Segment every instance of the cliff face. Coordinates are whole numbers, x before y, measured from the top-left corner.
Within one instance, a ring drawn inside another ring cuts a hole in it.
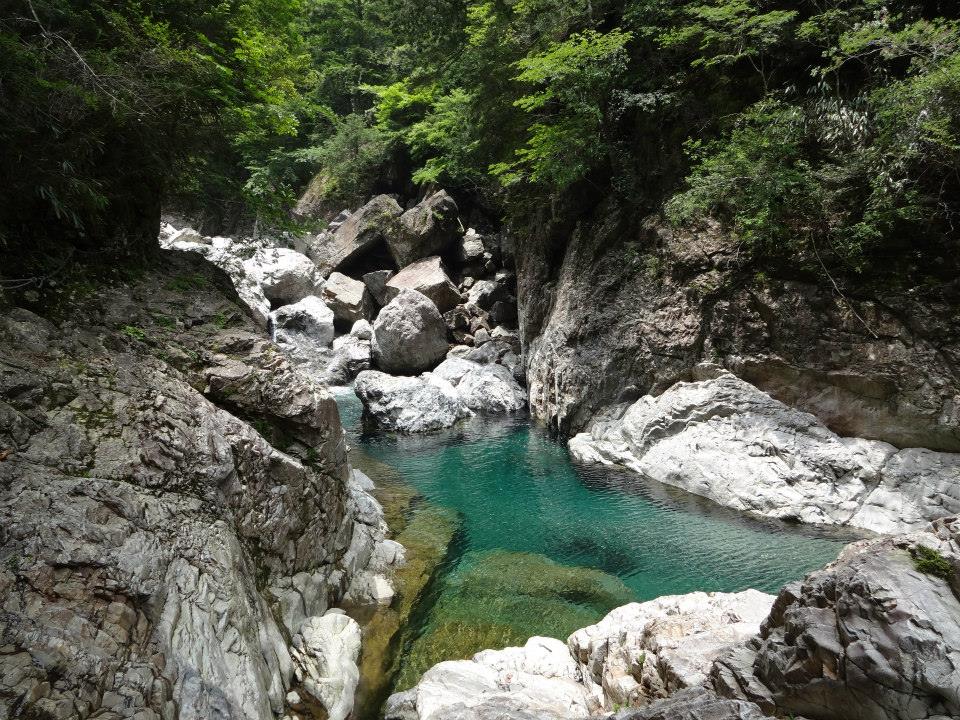
[[[658,394],[677,381],[690,379],[691,368],[703,360],[720,364],[783,402],[812,413],[839,434],[887,441],[898,446],[960,451],[960,314],[948,288],[866,291],[841,295],[825,280],[823,284],[740,272],[736,247],[714,227],[696,233],[675,231],[652,219],[639,224],[610,203],[576,225],[544,222],[539,230],[517,240],[518,296],[532,414],[564,435],[580,431],[600,408],[647,394]]]
[[[178,718],[270,718],[284,710],[293,670],[288,644],[305,618],[321,614],[341,596],[358,563],[346,450],[335,403],[326,391],[297,373],[242,310],[226,277],[202,260],[164,252],[161,269],[148,271],[128,285],[91,291],[88,284],[64,289],[57,312],[13,309],[0,316],[0,701],[14,716]]]

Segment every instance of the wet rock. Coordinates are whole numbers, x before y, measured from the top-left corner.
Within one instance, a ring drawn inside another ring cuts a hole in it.
[[[378,367],[390,373],[415,373],[434,367],[444,356],[448,348],[446,328],[443,319],[434,303],[424,295],[412,289],[403,289],[381,310],[374,323],[374,358]]]
[[[460,420],[472,416],[471,412],[452,385],[441,377],[426,372],[422,377],[398,377],[375,371],[366,371],[357,376],[354,388],[356,393],[363,403],[365,416],[379,426],[390,430],[414,433],[442,429],[453,425]]]
[[[609,416],[598,418],[588,433],[583,433],[570,440],[570,452],[580,461],[622,465],[651,478],[709,498],[728,507],[771,517],[814,523],[845,525],[883,532],[918,529],[933,519],[960,512],[960,455],[912,450],[899,451],[886,443],[837,436],[811,415],[788,407],[725,371],[715,371],[714,379],[678,384],[658,397],[645,396],[625,410],[611,410]]]
[[[387,195],[378,195],[347,218],[333,233],[320,233],[311,244],[308,254],[324,276],[328,276],[331,272],[357,260],[396,233],[397,221],[403,211],[395,200]]]
[[[359,320],[366,319],[369,314],[369,302],[364,283],[337,272],[333,272],[327,279],[323,289],[322,297],[326,303],[333,311],[337,321],[352,324]]]
[[[430,298],[443,314],[462,302],[461,296],[451,281],[443,267],[440,257],[432,256],[416,262],[405,267],[386,283],[386,296],[391,299],[396,296],[400,289],[409,288],[420,292]]]
[[[398,267],[402,268],[420,259],[441,253],[451,245],[462,231],[459,224],[457,204],[444,190],[435,193],[401,215],[396,233],[388,237],[388,244]]]

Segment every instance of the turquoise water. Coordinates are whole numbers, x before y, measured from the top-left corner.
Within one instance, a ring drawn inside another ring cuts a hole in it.
[[[745,517],[704,500],[623,471],[573,466],[564,445],[522,419],[475,419],[447,431],[415,437],[363,431],[360,403],[352,394],[339,397],[342,420],[351,442],[376,459],[393,467],[429,502],[455,509],[462,521],[459,541],[413,644],[406,649],[416,670],[402,684],[445,655],[468,655],[486,642],[516,642],[534,633],[564,637],[578,626],[594,622],[611,608],[624,602],[693,591],[735,591],[750,588],[771,592],[834,559],[851,536]]]

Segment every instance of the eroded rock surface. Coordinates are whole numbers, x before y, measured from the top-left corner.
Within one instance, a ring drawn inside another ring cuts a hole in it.
[[[326,276],[335,270],[343,268],[385,243],[387,238],[395,235],[397,222],[403,211],[395,199],[385,195],[375,197],[357,211],[344,218],[341,225],[331,232],[320,233],[308,243],[307,254],[316,264],[322,274]]]
[[[399,268],[405,267],[413,262],[432,255],[440,254],[457,239],[460,229],[457,204],[445,191],[441,190],[428,197],[400,216],[396,232],[388,238],[390,250]]]
[[[594,218],[572,226],[557,218],[543,223],[539,230],[520,238],[517,255],[518,295],[533,415],[567,436],[581,431],[601,408],[646,394],[658,395],[679,380],[690,379],[690,370],[702,360],[717,362],[787,404],[814,414],[838,434],[886,441],[899,447],[921,447],[960,452],[960,314],[939,288],[918,287],[907,291],[870,289],[839,296],[827,282],[818,285],[770,276],[758,282],[751,270],[740,276],[736,247],[717,227],[695,233],[675,231],[656,220],[638,228],[632,217],[608,203],[597,208]]]
[[[444,360],[432,373],[446,380],[454,387],[466,406],[474,411],[491,414],[512,413],[525,409],[527,405],[526,391],[517,383],[509,369],[499,364],[483,364],[460,358],[453,357]]]
[[[792,409],[730,373],[718,370],[713,378],[696,382],[681,382],[657,397],[645,396],[626,408],[598,418],[588,431],[570,440],[570,452],[580,461],[622,465],[652,479],[707,497],[728,507],[765,516],[813,523],[847,525],[883,533],[901,532],[925,527],[931,520],[960,512],[960,454],[911,449],[901,450],[882,442],[840,437],[808,413]]]
[[[960,569],[960,521],[954,518],[936,521],[927,532],[850,544],[833,564],[783,588],[757,640],[722,657],[712,669],[712,683],[721,694],[754,701],[769,714],[804,716],[818,720],[890,720],[960,717],[960,603],[957,580]],[[930,563],[923,568],[913,559],[925,547]]]
[[[295,679],[287,641],[307,618],[321,615],[343,594],[359,562],[350,552],[357,524],[348,482],[350,472],[336,405],[327,392],[299,373],[251,320],[224,275],[199,258],[168,251],[159,266],[128,286],[102,287],[51,320],[18,308],[0,316],[0,603],[0,706],[23,716],[54,718],[274,718],[283,714]]]

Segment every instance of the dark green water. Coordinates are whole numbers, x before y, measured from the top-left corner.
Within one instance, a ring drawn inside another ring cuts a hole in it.
[[[523,419],[474,419],[448,431],[422,436],[363,433],[360,402],[351,394],[338,397],[342,419],[352,443],[374,458],[395,468],[427,501],[456,510],[462,521],[460,541],[434,594],[430,612],[422,613],[416,639],[405,650],[407,656],[398,686],[410,685],[432,662],[466,656],[479,649],[514,644],[536,634],[565,638],[573,629],[596,621],[609,609],[625,602],[699,590],[732,591],[753,588],[774,593],[784,584],[834,559],[851,536],[750,519],[710,502],[618,470],[574,467],[564,446]]]

